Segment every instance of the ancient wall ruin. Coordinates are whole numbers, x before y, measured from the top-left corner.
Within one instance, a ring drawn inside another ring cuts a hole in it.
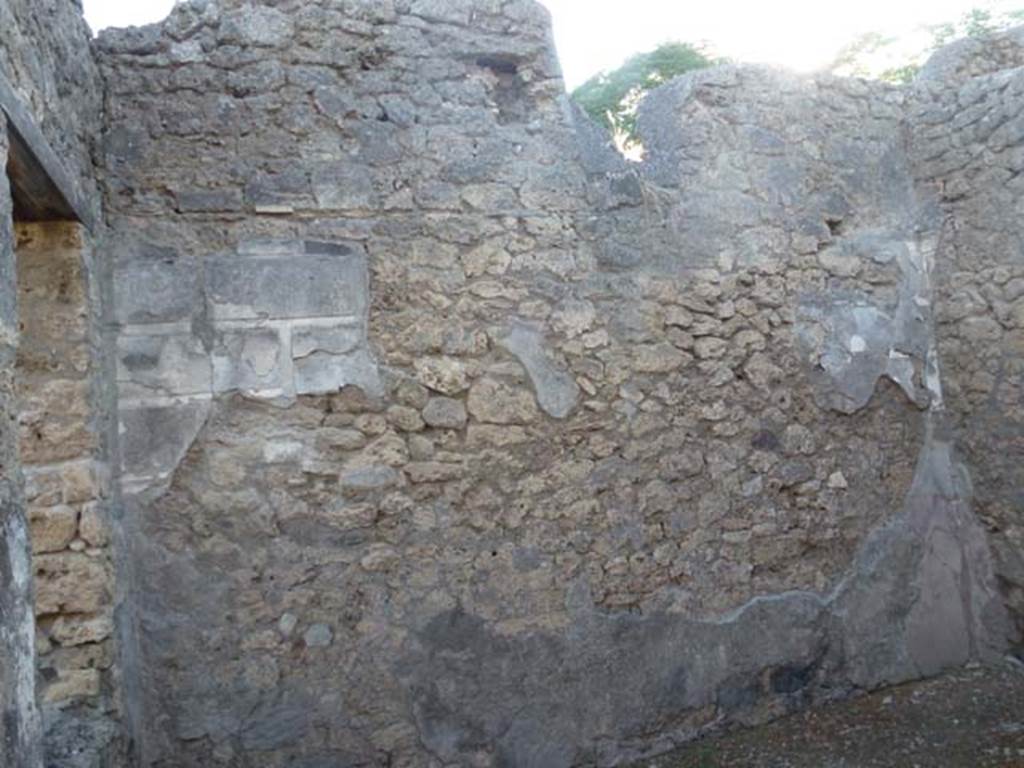
[[[159,26],[103,33],[93,45],[104,106],[59,91],[38,101],[84,109],[95,130],[64,146],[93,147],[104,211],[91,233],[18,225],[23,240],[86,281],[66,307],[89,351],[71,379],[88,384],[82,445],[60,438],[61,457],[24,455],[36,561],[41,702],[76,681],[73,702],[52,709],[48,751],[58,765],[117,765],[123,727],[129,763],[147,766],[612,765],[667,748],[708,729],[769,719],[798,707],[996,656],[1019,642],[1024,614],[1019,479],[1022,244],[1016,219],[1022,49],[1018,35],[946,49],[911,87],[729,66],[693,73],[652,93],[639,115],[646,159],[628,164],[566,100],[545,11],[531,0],[190,1]],[[23,360],[42,342],[49,356],[28,396],[69,385],[58,360],[84,352],[41,321],[22,330]],[[44,563],[102,570],[94,592],[65,590]],[[52,459],[89,469],[83,493],[50,483]],[[44,90],[55,75],[10,61],[0,65]],[[66,165],[87,198],[91,167],[72,149]],[[60,237],[85,237],[78,262]],[[56,263],[37,275],[47,297]],[[0,12],[38,18],[10,0]]]
[[[0,3],[0,104],[10,145],[3,194],[11,193],[11,205],[2,212],[0,249],[5,255],[5,289],[13,294],[4,316],[17,331],[16,357],[5,361],[4,373],[17,395],[2,411],[15,427],[4,434],[9,445],[17,444],[19,459],[4,461],[4,479],[16,489],[16,502],[5,505],[4,516],[11,529],[4,542],[20,551],[8,555],[13,579],[16,611],[3,613],[5,625],[18,614],[17,631],[28,644],[3,654],[6,668],[28,667],[16,693],[4,696],[5,723],[31,722],[34,735],[5,741],[5,766],[110,764],[120,745],[113,630],[116,590],[108,521],[114,507],[109,472],[114,389],[101,328],[106,291],[96,245],[102,238],[100,195],[95,181],[94,152],[101,135],[101,86],[80,7],[60,0]],[[27,539],[13,533],[15,527],[27,524]]]

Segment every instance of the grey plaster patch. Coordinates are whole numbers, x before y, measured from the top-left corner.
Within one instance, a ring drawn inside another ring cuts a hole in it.
[[[374,396],[380,395],[384,388],[376,362],[367,348],[365,337],[365,326],[349,321],[331,325],[308,325],[294,327],[292,331],[291,353],[294,369],[294,387],[297,394],[321,394],[337,391],[346,386],[355,386]]]
[[[493,632],[481,618],[455,610],[435,616],[406,644],[402,678],[413,703],[418,733],[432,754],[443,760],[456,760],[469,746],[509,765],[559,768],[586,762],[607,766],[641,757],[652,749],[644,734],[653,722],[667,743],[696,735],[686,724],[685,712],[715,704],[734,717],[774,700],[780,708],[796,703],[817,678],[833,672],[838,659],[828,651],[830,626],[824,604],[813,596],[793,594],[771,601],[756,601],[726,620],[705,622],[667,613],[643,617],[601,615],[583,607],[572,630],[561,633],[538,631],[505,636]],[[789,693],[780,693],[765,673],[785,669],[804,669]],[[515,658],[530,658],[529,666],[513,662]],[[700,648],[715,648],[715,654],[701,653]],[[549,684],[555,677],[564,682],[557,687]]]
[[[884,310],[867,294],[838,291],[823,295],[805,294],[798,309],[797,339],[817,367],[824,371],[827,381],[824,396],[830,406],[845,413],[852,413],[864,407],[871,398],[879,378],[886,376],[899,385],[910,400],[922,408],[941,401],[941,392],[930,369],[935,363],[932,338],[927,253],[918,245],[873,232],[866,236],[854,238],[850,248],[857,265],[868,254],[884,254],[881,263],[898,262],[902,277],[895,306]],[[851,273],[843,266],[843,275],[849,277]]]
[[[205,422],[210,409],[210,400],[183,400],[159,405],[121,406],[120,421],[122,468],[126,475],[147,478],[158,478],[166,476],[178,466]]]
[[[497,337],[498,343],[518,358],[526,370],[533,385],[538,404],[550,416],[560,419],[566,418],[573,410],[579,398],[579,388],[571,374],[553,360],[552,353],[545,343],[543,335],[538,331],[524,324],[514,323],[503,330]]]
[[[166,323],[187,320],[200,309],[199,271],[194,260],[174,254],[156,258],[139,258],[118,267],[115,273],[115,319],[122,324]]]
[[[376,363],[367,350],[357,350],[347,354],[337,354],[321,351],[314,352],[294,361],[295,379],[295,390],[297,394],[323,394],[338,391],[347,386],[356,386],[371,395],[380,395],[384,389]]]
[[[942,426],[929,421],[926,445],[921,454],[907,501],[908,519],[923,546],[923,560],[915,582],[917,599],[907,618],[907,640],[910,657],[920,675],[931,675],[973,658],[994,656],[1013,634],[1011,623],[998,589],[992,555],[984,530],[972,512],[970,480],[966,467],[960,464]]]
[[[213,391],[217,393],[235,390],[250,391],[269,390],[283,388],[287,383],[284,378],[289,369],[286,365],[286,352],[278,331],[270,328],[248,328],[219,331],[212,351]]]
[[[159,395],[181,395],[209,393],[211,386],[210,360],[201,340],[191,335],[122,335],[117,339],[117,376],[122,396],[133,397]]]
[[[299,326],[293,327],[291,352],[293,357],[297,359],[306,357],[318,351],[338,355],[348,353],[365,344],[365,330],[362,326],[345,323],[345,324],[326,326],[321,325],[313,326]]]
[[[280,319],[341,316],[362,317],[367,311],[367,279],[365,259],[360,256],[301,254],[282,258],[241,258],[234,256],[220,256],[209,259],[206,264],[207,294],[212,316],[216,320],[275,318]]]
[[[247,719],[241,732],[241,743],[247,749],[258,751],[268,751],[299,742],[308,732],[312,724],[310,703],[303,697],[285,698],[279,702],[267,702],[258,707]]]

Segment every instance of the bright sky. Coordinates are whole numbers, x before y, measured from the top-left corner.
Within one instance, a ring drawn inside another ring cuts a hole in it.
[[[955,20],[971,8],[1005,9],[1024,6],[1024,0],[805,0],[542,0],[554,16],[556,40],[568,88],[573,88],[595,72],[615,67],[631,54],[656,47],[659,43],[671,40],[712,43],[716,53],[740,61],[769,63],[807,72],[828,65],[843,46],[863,33],[875,31],[895,35],[906,35],[922,25]],[[84,0],[85,14],[93,29],[144,24],[165,18],[175,0]]]

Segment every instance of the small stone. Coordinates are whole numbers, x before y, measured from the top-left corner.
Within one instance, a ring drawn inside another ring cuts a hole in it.
[[[283,44],[293,32],[294,23],[288,15],[278,9],[257,7],[237,11],[227,14],[221,26],[221,40],[226,43],[266,47],[273,47]]]
[[[827,483],[828,487],[834,489],[848,489],[848,483],[844,475],[841,471],[835,471],[829,477]]]
[[[467,403],[468,412],[478,421],[495,424],[520,424],[530,422],[538,418],[540,414],[533,395],[530,391],[510,386],[493,379],[485,378],[475,383],[470,392]]]
[[[787,454],[793,455],[797,454],[812,455],[816,452],[816,442],[813,432],[801,424],[791,424],[785,428],[782,438],[782,445]]]
[[[500,426],[488,424],[470,424],[467,430],[466,441],[467,447],[476,450],[484,448],[501,448],[525,442],[529,439],[529,435],[522,427],[512,426]]]
[[[356,491],[369,491],[384,488],[393,484],[398,480],[398,473],[389,466],[374,465],[365,467],[357,467],[343,471],[340,476],[340,481],[343,486]]]
[[[638,373],[668,373],[681,367],[687,360],[687,356],[671,344],[667,343],[640,345],[634,351],[634,357],[633,366]]]
[[[90,547],[105,547],[108,543],[109,539],[105,523],[100,514],[98,503],[93,502],[85,505],[82,509],[79,521],[79,535]]]
[[[463,266],[467,276],[471,278],[480,276],[484,274],[500,275],[506,272],[511,262],[511,256],[505,248],[498,241],[488,241],[477,247],[462,257]]]
[[[742,495],[747,498],[755,497],[762,493],[763,489],[763,476],[757,475],[744,483],[741,488]]]
[[[552,316],[552,324],[556,331],[562,333],[569,338],[575,338],[590,330],[596,322],[597,318],[596,309],[590,301],[581,300],[565,301],[555,311]]]
[[[379,414],[363,414],[356,419],[354,426],[364,434],[370,436],[378,436],[387,432],[387,419]]]
[[[330,627],[325,624],[314,624],[304,633],[303,638],[306,646],[312,648],[330,646],[333,640],[333,633]]]
[[[398,429],[405,432],[416,432],[421,431],[424,427],[424,420],[415,409],[405,406],[393,406],[387,410],[387,419]]]
[[[806,462],[798,460],[792,460],[784,463],[780,466],[776,474],[778,480],[781,487],[785,488],[789,488],[812,480],[814,476],[813,468]]]
[[[433,397],[428,402],[422,413],[423,420],[431,427],[441,428],[460,429],[466,424],[467,414],[465,406],[461,401],[446,397]]]
[[[401,404],[418,409],[422,409],[428,401],[429,394],[425,387],[410,379],[402,379],[396,387],[395,392],[395,397]]]
[[[434,357],[416,361],[415,365],[417,378],[426,388],[448,395],[457,394],[467,389],[469,385],[467,372],[465,367],[460,361],[447,357]]]
[[[373,572],[386,571],[398,563],[399,559],[399,555],[395,549],[389,545],[383,544],[375,544],[371,546],[369,553],[361,559],[360,564],[365,570]]]
[[[278,622],[278,628],[282,636],[288,637],[292,634],[296,627],[298,622],[298,617],[291,613],[285,613],[280,618]]]
[[[840,249],[831,248],[822,251],[818,257],[820,265],[831,274],[841,277],[852,277],[858,274],[862,268],[862,264],[859,258]]]
[[[423,483],[444,482],[456,479],[463,475],[463,468],[461,464],[437,462],[414,462],[407,465],[404,469],[411,483]]]
[[[696,340],[694,346],[694,352],[698,358],[705,359],[714,359],[722,357],[726,352],[728,345],[726,341],[717,337],[706,336]]]
[[[103,616],[88,618],[77,616],[61,616],[53,624],[50,634],[53,639],[63,647],[68,647],[99,642],[111,636],[113,632],[113,623],[109,617]]]
[[[671,306],[666,308],[664,320],[665,325],[683,328],[688,328],[693,324],[694,319],[691,313],[679,306]]]
[[[414,461],[424,461],[430,459],[435,453],[434,443],[430,438],[424,435],[412,435],[409,439],[409,452],[410,458]]]
[[[68,504],[74,504],[92,500],[98,496],[98,490],[95,477],[91,463],[84,464],[76,463],[64,467],[61,472],[64,502]]]

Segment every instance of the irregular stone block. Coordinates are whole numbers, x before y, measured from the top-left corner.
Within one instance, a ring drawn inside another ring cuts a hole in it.
[[[474,383],[470,390],[467,402],[467,409],[474,418],[481,422],[506,425],[528,423],[536,419],[539,415],[534,399],[527,390],[510,386],[494,379],[484,378]]]
[[[260,329],[221,330],[214,346],[211,359],[212,363],[213,391],[217,393],[235,390],[244,391],[255,391],[281,388],[283,384],[282,372],[285,366],[284,348],[278,332],[273,329]]]
[[[54,623],[50,631],[50,637],[64,647],[68,647],[99,642],[111,636],[113,632],[113,620],[108,616],[99,616],[87,618],[79,616],[61,616]]]
[[[314,171],[312,181],[313,191],[318,207],[323,210],[362,210],[373,209],[379,205],[380,199],[374,188],[374,176],[369,168],[358,166],[346,161],[322,164]]]
[[[117,341],[117,376],[122,395],[135,396],[158,394],[178,395],[208,393],[211,388],[211,374],[209,357],[200,339],[190,335],[150,336],[121,335]]]
[[[429,389],[448,395],[458,394],[468,388],[469,384],[466,366],[458,360],[448,357],[421,358],[415,362],[416,378],[423,385]]]
[[[222,23],[219,39],[222,43],[261,47],[274,47],[286,42],[293,32],[294,26],[292,18],[287,14],[275,8],[269,7],[257,6],[242,9],[226,14]]]
[[[343,470],[339,478],[341,485],[355,491],[369,491],[382,489],[396,484],[399,479],[398,473],[391,467],[380,465],[364,466]]]
[[[90,502],[82,508],[79,521],[79,535],[87,544],[96,547],[105,547],[109,541],[109,535],[105,519],[101,513],[100,507],[97,502]]]
[[[248,182],[245,189],[245,197],[257,212],[272,213],[291,213],[296,207],[305,208],[313,208],[313,198],[308,177],[303,169],[295,169],[291,171],[278,174],[260,174]]]
[[[54,507],[30,508],[29,513],[30,537],[33,553],[57,552],[65,549],[76,537],[78,516],[76,510],[66,505],[60,505]]]
[[[22,410],[19,421],[21,458],[27,464],[46,464],[78,459],[89,454],[95,447],[95,436],[90,430],[89,382],[85,380],[56,380],[37,384],[30,390],[22,387]]]
[[[411,483],[427,483],[444,482],[457,479],[464,475],[464,467],[460,464],[437,462],[413,462],[406,465],[404,470]]]
[[[36,615],[62,613],[88,613],[102,609],[109,601],[109,576],[101,560],[82,553],[63,552],[54,554],[40,554],[32,559],[35,573]]]
[[[464,404],[460,401],[452,398],[442,397],[433,397],[428,402],[422,413],[423,420],[430,426],[440,428],[461,429],[467,421],[467,413]]]
[[[405,406],[393,406],[388,409],[387,414],[388,421],[400,431],[405,432],[418,432],[424,429],[425,424],[419,412],[412,408]]]
[[[53,704],[73,700],[98,696],[100,691],[100,671],[95,669],[83,669],[79,670],[64,670],[60,672],[57,679],[46,685],[42,693],[42,698],[44,702]]]
[[[65,504],[75,504],[91,500],[97,497],[99,493],[99,484],[94,465],[90,459],[84,461],[63,465],[60,470],[60,477],[62,492],[62,497]]]
[[[229,256],[214,257],[206,264],[207,294],[214,320],[235,319],[331,317],[362,317],[367,312],[368,284],[365,259],[360,255],[302,255],[271,259],[252,259]]]

